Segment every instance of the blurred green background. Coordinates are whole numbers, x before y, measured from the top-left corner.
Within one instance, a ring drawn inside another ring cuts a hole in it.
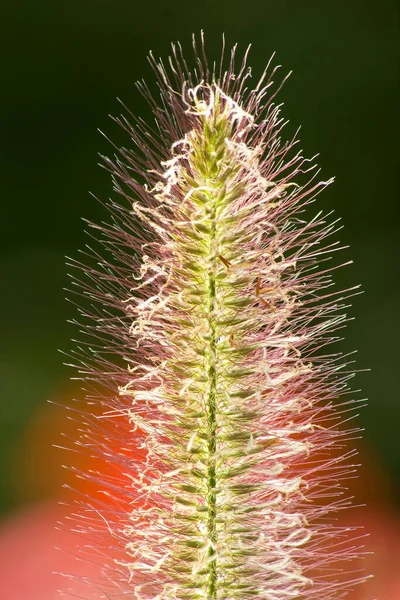
[[[390,479],[392,502],[399,504],[400,474],[399,430],[400,406],[398,390],[399,334],[398,182],[396,173],[398,146],[398,9],[395,0],[273,0],[178,2],[119,0],[3,0],[1,10],[1,176],[2,218],[0,258],[1,295],[0,418],[0,515],[55,491],[58,459],[52,456],[50,445],[64,424],[46,404],[47,399],[65,402],[75,389],[68,379],[71,375],[57,349],[69,350],[75,331],[65,321],[75,316],[74,308],[65,301],[63,288],[68,284],[64,255],[74,255],[87,243],[81,216],[97,221],[105,217],[101,206],[89,196],[88,190],[105,200],[112,192],[108,174],[97,166],[97,152],[112,154],[112,148],[97,131],[98,127],[118,144],[129,142],[106,115],[120,113],[119,96],[135,114],[152,119],[133,82],[143,77],[155,81],[146,60],[148,49],[166,58],[171,41],[180,40],[188,57],[191,53],[191,34],[204,28],[209,59],[219,58],[222,31],[226,34],[228,46],[238,41],[240,52],[253,43],[250,61],[256,79],[274,50],[277,62],[283,65],[282,73],[295,71],[278,98],[285,103],[283,115],[290,120],[287,136],[301,124],[301,146],[309,157],[319,151],[323,177],[336,176],[336,182],[322,195],[319,208],[334,209],[346,225],[339,238],[352,249],[343,253],[343,260],[354,259],[354,265],[336,273],[336,280],[341,287],[361,283],[366,294],[355,298],[350,314],[356,318],[348,327],[342,351],[358,348],[357,367],[373,370],[356,376],[354,388],[361,387],[370,404],[358,417],[370,458]],[[375,479],[366,482],[373,488]]]

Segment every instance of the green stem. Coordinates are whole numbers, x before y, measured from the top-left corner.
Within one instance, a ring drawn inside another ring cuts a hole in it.
[[[216,287],[216,261],[217,257],[215,251],[216,224],[215,220],[216,216],[215,198],[213,198],[214,204],[212,218],[211,247],[211,255],[213,263],[209,272],[208,283],[209,287],[208,310],[208,320],[210,332],[209,361],[208,376],[209,374],[209,390],[207,406],[208,448],[207,481],[207,496],[208,518],[207,525],[209,541],[215,546],[217,540],[216,517],[217,506],[216,497],[216,457],[217,441],[216,437],[217,421],[216,417],[217,407],[217,400],[216,396],[217,388],[216,354],[216,334],[215,311]],[[208,595],[210,600],[217,600],[217,561],[214,557],[209,564],[209,572]],[[209,556],[211,557],[216,554],[214,548],[210,546],[209,551]]]

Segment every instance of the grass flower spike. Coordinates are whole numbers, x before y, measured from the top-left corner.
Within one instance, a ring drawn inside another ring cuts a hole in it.
[[[83,416],[88,425],[78,443],[114,465],[108,473],[83,475],[98,482],[108,501],[88,504],[82,527],[103,555],[105,544],[110,546],[104,581],[95,583],[110,598],[169,600],[341,600],[362,577],[350,563],[360,555],[359,533],[337,525],[337,513],[350,505],[343,482],[353,471],[352,452],[343,443],[359,431],[343,427],[358,402],[341,397],[349,393],[347,359],[329,348],[346,321],[345,300],[356,288],[342,292],[332,290],[330,254],[340,247],[331,237],[338,229],[322,212],[310,217],[308,207],[330,181],[318,181],[316,168],[296,150],[296,140],[281,142],[283,126],[272,77],[276,70],[268,67],[253,89],[246,56],[235,74],[235,49],[211,70],[205,58],[203,42],[195,53],[195,69],[188,68],[179,46],[173,46],[168,68],[149,56],[159,83],[160,101],[156,100],[144,83],[138,85],[154,112],[154,129],[135,117],[115,119],[129,134],[134,150],[120,149],[115,159],[104,158],[122,202],[109,202],[110,225],[91,225],[102,239],[104,251],[88,250],[95,263],[73,263],[84,274],[77,277],[80,292],[90,297],[92,309],[80,309],[88,342],[76,354],[79,370],[87,385],[89,405],[97,404],[96,414]],[[111,540],[100,543],[102,532]]]

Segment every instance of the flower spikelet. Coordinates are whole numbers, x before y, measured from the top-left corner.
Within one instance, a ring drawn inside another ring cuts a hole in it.
[[[161,101],[157,101],[143,82],[138,86],[150,104],[156,120],[154,130],[136,117],[115,119],[129,133],[134,150],[122,149],[114,159],[104,158],[122,202],[110,201],[111,225],[91,225],[101,237],[106,251],[88,250],[96,265],[73,263],[84,275],[78,276],[80,293],[91,297],[92,310],[81,309],[85,331],[92,338],[87,351],[77,349],[78,367],[90,388],[88,396],[100,409],[79,442],[113,463],[122,480],[109,473],[101,482],[114,507],[98,505],[83,526],[96,536],[95,514],[100,514],[112,541],[106,582],[98,583],[110,598],[169,600],[244,600],[251,597],[269,600],[335,600],[345,598],[349,589],[362,579],[347,562],[360,556],[359,534],[339,527],[336,514],[349,505],[343,482],[352,472],[354,451],[344,449],[344,442],[358,431],[343,427],[358,401],[338,399],[348,392],[346,358],[328,349],[346,322],[345,299],[356,290],[332,291],[331,272],[335,269],[326,262],[339,243],[330,241],[338,226],[322,213],[308,217],[308,206],[330,181],[318,181],[314,164],[295,150],[296,139],[281,141],[283,125],[272,79],[274,72],[269,66],[253,89],[246,56],[235,74],[235,50],[210,70],[202,42],[199,53],[194,43],[196,68],[190,72],[179,46],[173,46],[168,68],[150,56],[150,62],[158,78]]]

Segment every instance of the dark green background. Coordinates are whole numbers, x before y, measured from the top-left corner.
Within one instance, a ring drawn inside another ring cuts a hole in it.
[[[363,410],[358,423],[366,428],[365,439],[399,489],[400,485],[400,455],[399,448],[400,406],[398,388],[399,360],[399,284],[397,176],[398,126],[398,14],[396,1],[346,0],[273,0],[177,2],[112,0],[13,0],[1,4],[1,203],[0,306],[1,342],[0,375],[1,396],[0,411],[0,512],[31,499],[16,495],[11,481],[24,475],[13,468],[13,454],[39,406],[68,387],[69,372],[56,349],[68,350],[73,332],[65,321],[76,314],[63,298],[67,279],[64,255],[74,255],[86,243],[81,216],[97,221],[103,217],[101,207],[88,195],[88,190],[105,199],[112,193],[108,174],[97,167],[97,152],[112,153],[112,149],[97,131],[97,126],[118,143],[128,142],[106,115],[120,112],[116,97],[121,97],[133,112],[151,118],[133,83],[141,77],[154,81],[145,56],[151,48],[157,56],[167,56],[170,42],[179,39],[190,56],[190,35],[204,27],[210,59],[218,58],[223,30],[230,45],[237,41],[242,52],[250,41],[253,45],[250,62],[257,76],[274,50],[284,72],[295,71],[278,98],[285,103],[284,116],[290,119],[288,135],[301,123],[302,146],[309,157],[319,151],[324,177],[336,175],[336,183],[321,196],[320,207],[334,208],[346,225],[339,238],[352,249],[343,253],[343,259],[354,258],[354,265],[337,274],[336,280],[343,286],[361,283],[366,294],[355,298],[351,314],[356,317],[347,330],[343,351],[358,348],[357,368],[372,368],[372,373],[358,375],[355,383],[370,399],[368,408]]]

